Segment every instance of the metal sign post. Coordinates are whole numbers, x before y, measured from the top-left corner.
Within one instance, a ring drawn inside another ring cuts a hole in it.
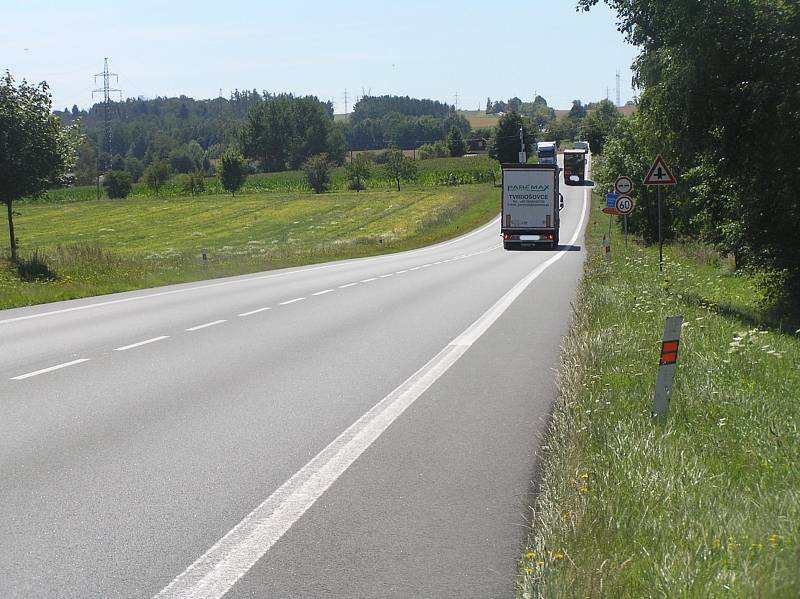
[[[666,416],[668,409],[678,354],[683,319],[682,315],[666,319],[656,384],[652,413],[652,417]]]
[[[676,185],[676,180],[669,168],[667,166],[662,156],[659,154],[655,159],[643,182],[644,186],[649,186],[653,185],[657,186],[658,220],[659,252],[659,269],[663,273],[663,244],[662,221],[662,211],[661,186],[666,185]]]

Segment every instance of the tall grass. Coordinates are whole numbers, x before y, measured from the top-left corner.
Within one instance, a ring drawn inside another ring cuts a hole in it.
[[[571,330],[565,341],[558,381],[558,396],[545,442],[529,547],[521,561],[519,597],[800,597],[800,359],[800,331],[775,326],[760,311],[757,287],[751,278],[731,273],[726,260],[692,246],[667,247],[664,275],[658,275],[658,249],[631,243],[626,251],[619,236],[614,237],[611,262],[602,261],[600,242],[607,220],[596,210],[587,235],[588,259]],[[669,415],[664,423],[650,420],[661,335],[666,316],[683,315],[685,324]]]

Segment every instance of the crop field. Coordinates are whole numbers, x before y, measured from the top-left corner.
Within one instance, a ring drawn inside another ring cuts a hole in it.
[[[462,158],[441,158],[415,161],[419,172],[416,183],[423,186],[442,186],[494,182],[499,179],[500,171],[497,163],[486,156],[477,156]],[[236,196],[268,192],[309,192],[310,188],[302,170],[273,173],[264,173],[249,176],[244,186]],[[96,200],[96,186],[80,186],[50,190],[41,198],[25,201],[25,203],[70,203]],[[385,176],[383,169],[380,165],[373,165],[371,176],[367,181],[367,188],[373,190],[391,189],[395,184]],[[175,175],[159,192],[159,197],[178,197],[186,195],[181,186],[181,175]],[[347,191],[347,180],[345,167],[338,167],[331,170],[332,191]],[[211,196],[225,193],[217,178],[210,177],[205,180],[206,190],[201,196]],[[139,198],[151,197],[154,192],[142,183],[136,183],[130,197]]]
[[[497,115],[491,114],[487,114],[483,111],[469,111],[463,110],[458,112],[468,120],[472,128],[493,128],[498,124],[499,118]]]
[[[200,198],[132,196],[124,200],[85,200],[81,202],[40,202],[16,205],[15,230],[20,242],[21,259],[33,270],[42,262],[38,279],[28,282],[21,280],[8,262],[0,262],[0,308],[5,308],[167,284],[410,249],[458,235],[490,220],[498,211],[498,191],[490,183],[464,186],[403,186],[402,191],[376,190],[316,194],[301,192],[250,192],[240,195],[205,195]],[[7,222],[0,223],[0,240],[8,239]],[[200,259],[203,249],[209,258],[206,264]]]

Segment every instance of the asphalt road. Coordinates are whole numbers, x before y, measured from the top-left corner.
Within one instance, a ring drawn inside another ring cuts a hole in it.
[[[498,221],[454,241],[412,252],[66,302],[0,312],[0,597],[307,597],[488,598],[513,596],[516,562],[524,543],[537,450],[553,397],[553,377],[583,259],[581,227],[586,214],[587,188],[565,187],[560,250],[505,252],[501,247]]]

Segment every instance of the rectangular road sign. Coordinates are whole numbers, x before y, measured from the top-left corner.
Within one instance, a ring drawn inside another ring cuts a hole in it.
[[[666,319],[658,371],[652,414],[654,416],[665,416],[668,410],[673,381],[677,360],[683,317],[677,316]]]
[[[614,193],[608,193],[610,194],[606,194],[606,207],[609,208],[616,208],[616,201],[619,196],[618,194]]]

